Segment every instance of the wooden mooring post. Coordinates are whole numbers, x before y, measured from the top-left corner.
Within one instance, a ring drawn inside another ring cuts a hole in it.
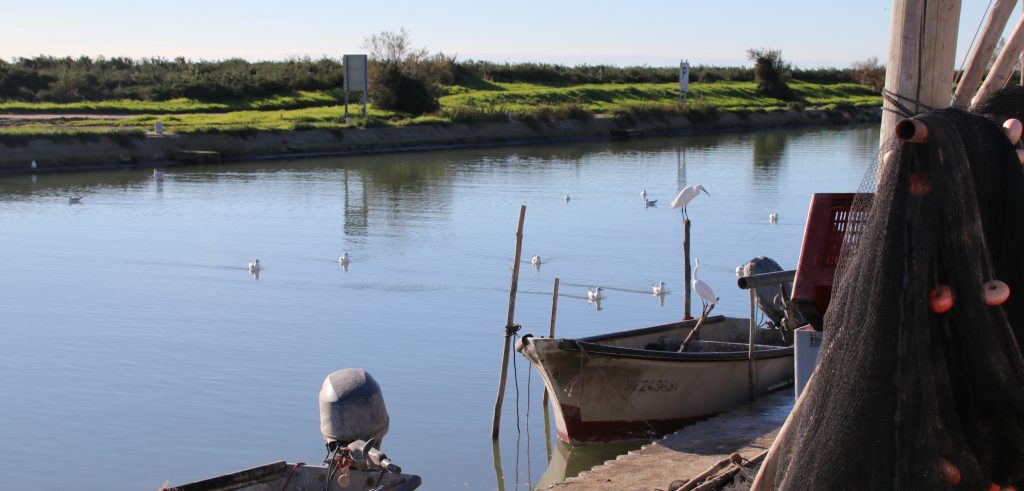
[[[555,335],[555,331],[558,297],[560,279],[557,276],[554,280],[551,315],[549,333],[549,338],[553,339]],[[543,408],[547,408],[548,402],[548,395],[546,387],[545,389],[542,401]]]
[[[684,320],[688,320],[692,319],[691,312],[691,288],[690,286],[692,273],[690,263],[690,222],[688,218],[684,220],[684,238],[683,242],[684,256]]]
[[[511,338],[514,334],[514,314],[518,280],[520,268],[522,243],[526,206],[521,205],[518,221],[512,278],[511,283],[502,357],[502,366],[492,422],[492,439],[497,439],[499,434],[500,418],[506,382]]]

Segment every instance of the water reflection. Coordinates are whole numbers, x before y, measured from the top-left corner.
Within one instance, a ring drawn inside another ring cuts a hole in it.
[[[758,177],[768,176],[777,172],[785,155],[786,146],[792,135],[785,132],[772,131],[773,132],[755,133],[752,137],[753,164]]]
[[[574,446],[556,439],[554,445],[554,451],[551,456],[546,469],[540,478],[535,489],[544,489],[572,477],[576,477],[581,473],[631,451],[636,450],[648,442],[640,441],[609,444]]]

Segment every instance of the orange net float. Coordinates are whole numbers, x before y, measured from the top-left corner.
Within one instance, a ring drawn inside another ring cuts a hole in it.
[[[930,293],[929,298],[932,311],[939,314],[947,312],[954,306],[954,296],[951,288],[946,285],[937,285]]]
[[[986,304],[992,306],[1001,305],[1007,300],[1010,294],[1010,288],[1005,282],[998,280],[991,280],[984,283],[983,290]]]
[[[937,468],[940,475],[946,483],[953,487],[957,486],[961,480],[961,473],[958,467],[949,461],[943,458],[939,458],[937,462]]]
[[[932,185],[930,176],[925,172],[920,172],[910,175],[910,192],[912,195],[920,197],[929,194],[932,190]]]

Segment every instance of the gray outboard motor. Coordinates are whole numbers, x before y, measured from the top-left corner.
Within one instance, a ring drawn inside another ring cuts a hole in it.
[[[389,417],[380,387],[370,374],[359,368],[349,368],[336,371],[325,378],[319,395],[321,430],[325,443],[331,451],[359,440],[372,440],[378,448],[382,439],[389,429]]]
[[[759,308],[769,319],[773,327],[785,327],[791,329],[806,324],[802,316],[792,305],[789,300],[793,287],[791,282],[781,285],[764,286],[757,289],[756,296],[756,303]],[[738,277],[782,271],[781,266],[773,259],[762,256],[757,256],[736,269],[736,273]]]

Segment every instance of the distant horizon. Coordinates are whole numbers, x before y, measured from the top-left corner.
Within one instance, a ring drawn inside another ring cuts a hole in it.
[[[886,65],[893,0],[867,0],[860,2],[819,2],[812,0],[779,0],[770,3],[751,0],[724,0],[717,2],[642,0],[626,6],[609,0],[522,1],[511,8],[460,0],[435,0],[431,3],[383,0],[370,4],[346,4],[324,0],[309,0],[292,9],[267,0],[180,0],[172,6],[125,0],[107,0],[100,5],[52,0],[0,0],[6,23],[0,31],[0,60],[39,56],[158,58],[214,61],[237,58],[253,61],[280,61],[291,58],[340,58],[342,54],[361,53],[365,37],[377,33],[408,28],[413,46],[468,59],[507,63],[536,62],[562,65],[675,66],[681,60],[708,66],[753,66],[746,56],[748,48],[780,49],[784,60],[799,68],[848,68],[855,62],[874,57]],[[988,2],[964,2],[961,8],[955,67],[961,67],[976,31],[985,18]],[[1015,10],[1003,37],[1013,28],[1020,14]]]

